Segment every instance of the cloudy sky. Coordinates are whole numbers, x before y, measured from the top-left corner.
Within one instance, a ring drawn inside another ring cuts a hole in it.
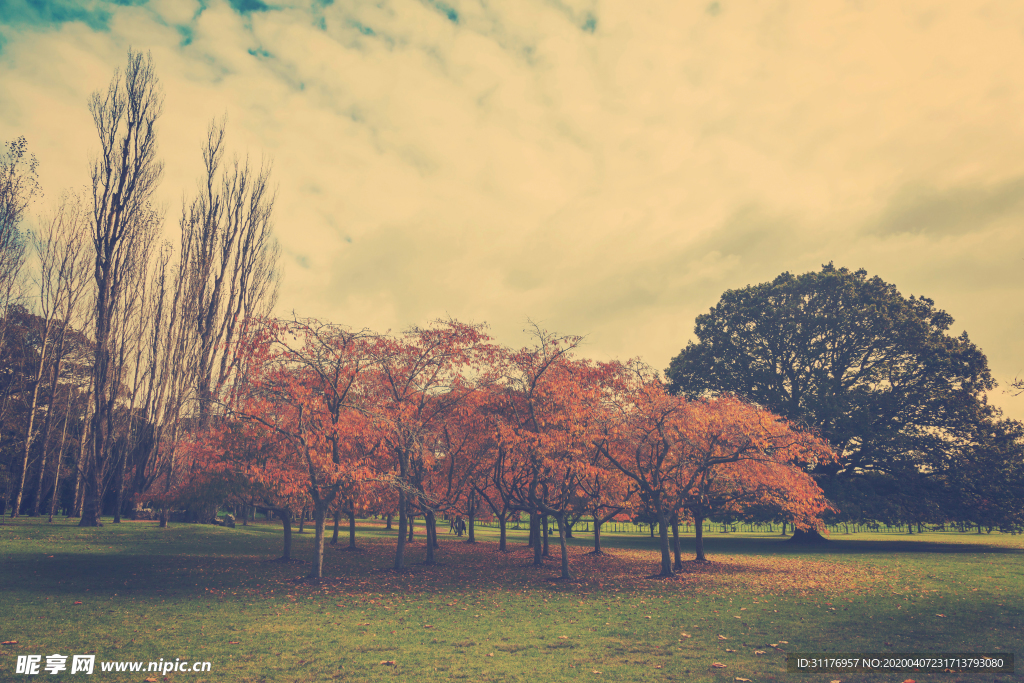
[[[48,201],[64,187],[82,185],[97,143],[85,102],[90,92],[106,86],[129,46],[151,51],[167,98],[159,132],[166,173],[160,192],[171,234],[183,194],[192,192],[200,167],[199,144],[210,118],[227,113],[230,148],[272,160],[279,189],[274,221],[284,254],[280,312],[319,316],[358,327],[396,330],[444,315],[489,324],[500,342],[522,344],[527,318],[559,333],[587,335],[586,353],[599,358],[640,356],[659,369],[692,337],[693,320],[729,289],[820,268],[823,263],[866,269],[909,294],[929,296],[986,352],[995,376],[1004,387],[1024,366],[1024,2],[945,0],[704,1],[474,0],[5,0],[0,3],[0,141],[24,134],[38,158]],[[997,390],[990,399],[1014,417],[1024,418],[1024,401]]]

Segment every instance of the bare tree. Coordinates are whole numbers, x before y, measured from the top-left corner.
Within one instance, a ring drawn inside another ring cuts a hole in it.
[[[222,169],[226,119],[211,122],[202,149],[205,177],[199,186],[199,192],[182,221],[182,252],[190,255],[192,299],[198,306],[198,353],[196,374],[200,429],[208,424],[212,404],[217,402],[228,378],[238,364],[237,347],[234,343],[245,320],[268,314],[274,305],[277,293],[279,249],[273,236],[271,219],[275,197],[269,185],[270,165],[262,162],[258,170],[251,167],[248,158],[241,162],[236,156],[228,168]]]
[[[38,163],[34,155],[28,155],[27,141],[23,136],[3,145],[0,155],[0,349],[6,345],[11,319],[12,304],[19,301],[21,278],[25,257],[25,241],[20,226],[25,213],[33,196],[40,193],[37,174]],[[0,392],[0,423],[3,423],[11,403],[14,382],[4,382]],[[4,472],[2,501],[6,504],[9,490],[10,473]],[[13,377],[6,358],[2,368],[8,377]]]
[[[67,333],[87,282],[83,276],[87,270],[84,248],[86,217],[79,198],[66,192],[53,214],[40,222],[40,228],[31,233],[29,240],[38,259],[38,271],[34,276],[38,315],[40,323],[38,365],[34,375],[28,406],[28,421],[20,471],[16,486],[12,517],[20,514],[31,452],[36,439],[35,426],[37,410],[45,406],[45,419],[39,435],[42,448],[32,515],[38,517],[47,456],[47,442],[52,421],[54,403],[67,340]],[[40,393],[46,383],[44,374],[50,370],[46,405],[40,406]]]
[[[139,243],[150,234],[151,226],[160,219],[148,203],[162,175],[162,163],[156,159],[156,122],[162,110],[162,95],[150,56],[129,49],[125,73],[116,72],[105,94],[94,92],[89,104],[101,145],[101,150],[91,169],[93,207],[92,238],[95,251],[95,359],[93,373],[93,412],[90,433],[90,444],[85,465],[85,498],[80,526],[98,526],[101,511],[102,483],[108,464],[108,449],[113,409],[119,387],[111,379],[111,362],[117,346],[111,334],[118,329],[118,317],[127,282],[137,265]]]

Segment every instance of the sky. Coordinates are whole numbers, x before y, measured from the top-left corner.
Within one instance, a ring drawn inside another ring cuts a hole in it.
[[[210,120],[226,114],[231,152],[271,162],[278,190],[274,222],[283,253],[278,313],[320,317],[357,328],[395,331],[443,317],[488,324],[496,340],[516,347],[530,342],[524,330],[532,320],[553,333],[585,335],[584,354],[600,359],[639,357],[662,370],[693,335],[694,318],[716,304],[723,291],[817,269],[828,262],[878,275],[905,295],[928,296],[986,353],[999,387],[989,398],[1009,416],[1024,420],[1024,400],[1003,391],[1024,369],[1024,4],[1016,1],[914,0],[699,1],[495,0],[5,0],[0,3],[0,141],[24,135],[39,160],[46,204],[67,187],[83,186],[98,142],[86,105],[90,92],[105,88],[130,47],[151,52],[166,98],[158,136],[166,173],[156,197],[166,211],[165,234],[172,240],[183,197],[193,194],[201,167],[200,144]]]

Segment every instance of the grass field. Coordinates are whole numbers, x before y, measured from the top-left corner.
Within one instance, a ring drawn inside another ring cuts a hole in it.
[[[675,580],[649,579],[658,567],[652,538],[603,533],[604,557],[588,556],[590,534],[581,534],[573,548],[574,582],[557,582],[557,538],[544,568],[534,568],[522,532],[511,532],[509,553],[497,553],[492,530],[481,530],[473,547],[442,533],[438,566],[417,565],[426,554],[421,531],[409,554],[410,568],[399,575],[390,570],[395,537],[373,521],[360,524],[357,553],[330,546],[326,552],[324,582],[302,581],[309,565],[271,561],[280,554],[281,532],[278,525],[260,524],[234,528],[130,522],[83,530],[68,522],[17,519],[0,525],[0,641],[18,641],[0,646],[0,680],[34,680],[14,672],[18,655],[95,654],[95,681],[531,681],[824,681],[1016,681],[1017,674],[786,674],[785,652],[1024,653],[1024,537],[995,534],[835,535],[825,547],[796,548],[773,535],[733,534],[706,537],[711,566],[691,566]],[[160,661],[210,661],[210,672],[128,673],[100,672],[102,661]],[[295,536],[294,558],[310,558],[312,529]],[[46,680],[78,680],[79,676],[42,674]]]

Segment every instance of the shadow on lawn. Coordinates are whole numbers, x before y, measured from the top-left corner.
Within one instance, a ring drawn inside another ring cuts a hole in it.
[[[904,554],[948,554],[975,555],[991,553],[996,554],[1024,554],[1024,548],[973,542],[943,542],[906,539],[844,539],[840,534],[833,534],[826,544],[814,545],[802,545],[790,543],[788,538],[704,536],[704,547],[706,553],[733,555],[777,555],[792,556],[867,555],[899,553]],[[602,537],[602,546],[643,550],[659,550],[658,538],[633,537]],[[680,536],[683,557],[694,553],[694,536]],[[576,545],[583,545],[587,542],[585,538],[576,538]]]

